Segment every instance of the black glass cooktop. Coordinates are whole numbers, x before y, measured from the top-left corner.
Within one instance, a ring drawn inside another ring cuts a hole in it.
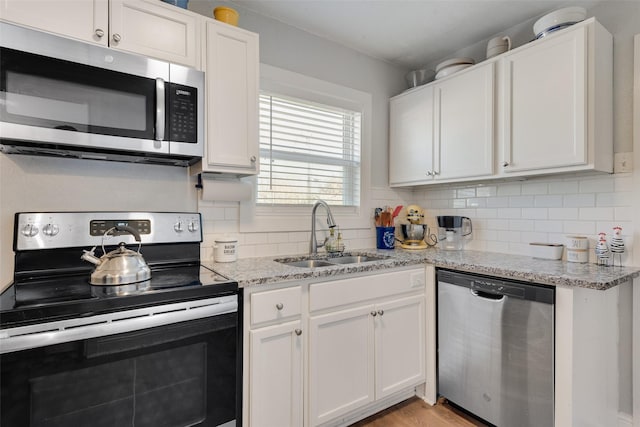
[[[194,265],[162,267],[152,268],[151,279],[143,282],[117,286],[96,286],[89,283],[90,275],[86,272],[53,277],[21,279],[0,295],[0,327],[3,328],[26,324],[100,314],[161,304],[208,298],[238,293],[238,284],[202,266]]]

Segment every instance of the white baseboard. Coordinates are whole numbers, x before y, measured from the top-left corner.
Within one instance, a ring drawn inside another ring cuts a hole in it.
[[[633,427],[633,416],[629,414],[620,412],[618,414],[618,427]]]

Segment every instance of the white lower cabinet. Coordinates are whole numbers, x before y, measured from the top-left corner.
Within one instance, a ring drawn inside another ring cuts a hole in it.
[[[299,427],[303,425],[303,360],[304,338],[301,316],[301,286],[285,288],[252,293],[246,296],[246,300],[250,302],[250,306],[244,311],[250,315],[244,319],[250,326],[248,333],[248,363],[245,363],[245,374],[248,378],[249,389],[245,391],[245,416],[244,425],[255,427]]]
[[[371,304],[311,317],[309,331],[309,391],[311,426],[319,425],[401,390],[424,381],[424,296],[420,295],[377,304]]]
[[[345,426],[418,393],[420,386],[425,384],[427,320],[426,311],[427,268],[418,267],[343,278],[318,283],[316,279],[307,279],[287,285],[282,284],[266,285],[259,290],[248,288],[244,291],[244,312],[245,332],[243,426],[259,427]]]
[[[251,388],[249,397],[251,426],[277,427],[297,427],[302,426],[302,397],[303,393],[302,356],[303,352],[302,327],[301,320],[250,330],[250,344],[252,355],[249,371]]]

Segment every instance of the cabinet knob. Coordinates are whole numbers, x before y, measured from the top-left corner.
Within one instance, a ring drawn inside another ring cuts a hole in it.
[[[118,42],[122,41],[121,40],[121,36],[117,33],[113,35],[113,41]]]
[[[276,306],[277,310],[282,310],[284,306],[282,303],[277,303]]]
[[[96,29],[94,34],[99,38],[102,38],[104,35],[105,34],[103,30],[99,28],[97,29]]]
[[[300,329],[295,329],[295,331],[294,331],[297,336],[300,336],[302,334],[302,330]]]
[[[371,313],[370,313],[373,317],[377,316],[377,312],[375,311],[371,311]]]
[[[256,156],[251,156],[250,161],[253,163],[255,163],[257,159]]]
[[[509,166],[509,162],[505,161],[502,163],[503,168],[504,167],[508,167]]]
[[[377,313],[381,316],[384,315],[384,311],[381,309],[380,311],[379,309]]]
[[[433,176],[436,176],[440,174],[440,172],[436,171],[434,171],[432,172]]]
[[[433,172],[432,174],[432,171],[427,171],[426,174],[428,176],[432,176]]]

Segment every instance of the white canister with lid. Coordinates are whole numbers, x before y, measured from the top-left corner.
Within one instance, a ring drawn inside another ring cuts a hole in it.
[[[215,239],[215,243],[213,247],[214,251],[214,262],[232,262],[237,261],[238,249],[238,242],[237,238],[231,237],[223,237],[221,238]]]

